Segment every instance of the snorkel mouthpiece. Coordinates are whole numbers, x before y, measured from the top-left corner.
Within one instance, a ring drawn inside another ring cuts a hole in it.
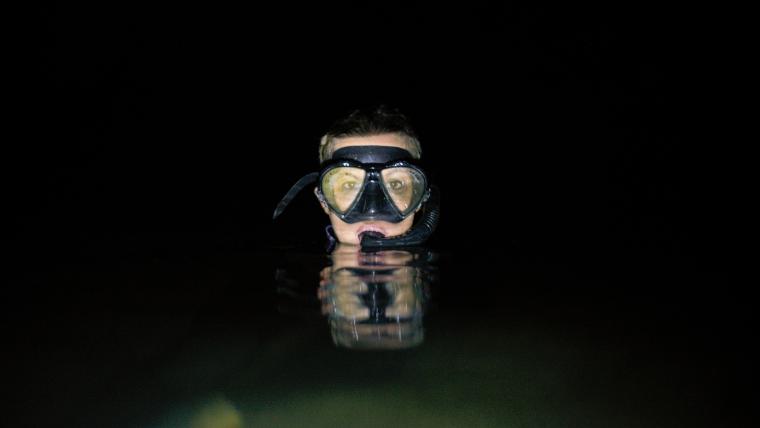
[[[368,232],[363,232],[358,235],[363,242],[366,236],[370,239],[385,239],[385,235],[379,232],[373,231],[366,231]]]

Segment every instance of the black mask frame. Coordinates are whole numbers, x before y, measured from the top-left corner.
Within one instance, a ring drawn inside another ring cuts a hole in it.
[[[364,163],[349,159],[335,159],[325,164],[320,172],[318,180],[318,197],[334,214],[347,223],[355,223],[361,221],[377,220],[398,223],[413,214],[428,200],[431,192],[426,174],[415,162],[408,160],[395,160],[384,163]],[[334,169],[341,167],[349,167],[363,169],[366,173],[359,192],[354,201],[348,208],[342,211],[329,202],[324,195],[323,183],[325,175]],[[406,210],[402,211],[392,202],[392,198],[381,177],[381,171],[388,168],[397,168],[399,167],[409,168],[418,172],[423,181],[422,186],[423,192],[419,200],[410,205]]]

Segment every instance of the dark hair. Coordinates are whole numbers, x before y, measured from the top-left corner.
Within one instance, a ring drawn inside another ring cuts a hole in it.
[[[407,118],[399,110],[381,105],[369,110],[355,110],[346,116],[333,123],[321,140],[320,147],[320,163],[328,159],[332,156],[335,139],[348,137],[369,136],[390,133],[398,134],[404,138],[408,145],[409,150],[415,158],[419,158],[421,154],[421,147],[416,135]]]

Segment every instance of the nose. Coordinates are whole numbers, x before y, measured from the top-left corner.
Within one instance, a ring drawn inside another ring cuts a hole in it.
[[[371,179],[367,184],[364,193],[362,203],[360,208],[363,213],[370,215],[379,215],[383,210],[383,203],[384,195],[377,179]]]

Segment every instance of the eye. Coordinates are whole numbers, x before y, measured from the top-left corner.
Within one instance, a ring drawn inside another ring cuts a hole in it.
[[[400,180],[393,180],[389,182],[389,185],[391,189],[397,191],[403,189],[404,185],[404,183]]]
[[[345,182],[342,184],[342,188],[345,190],[351,190],[355,188],[356,184],[356,182],[352,181],[348,181],[350,182]]]

